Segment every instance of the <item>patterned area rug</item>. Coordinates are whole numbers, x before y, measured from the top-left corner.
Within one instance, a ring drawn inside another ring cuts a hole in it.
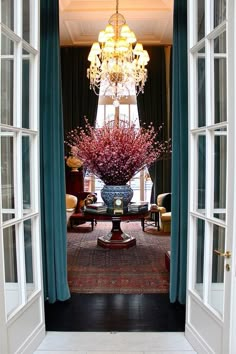
[[[150,227],[144,233],[139,222],[122,223],[122,230],[136,237],[136,246],[127,249],[119,250],[114,250],[104,249],[97,245],[97,238],[107,233],[111,230],[111,223],[103,222],[99,222],[91,233],[90,224],[86,224],[78,226],[76,231],[68,232],[68,279],[71,292],[80,293],[112,293],[133,294],[166,293],[169,291],[169,274],[165,266],[165,252],[170,249],[170,234],[158,232]]]

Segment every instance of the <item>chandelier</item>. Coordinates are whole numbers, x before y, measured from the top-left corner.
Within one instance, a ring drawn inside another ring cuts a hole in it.
[[[123,15],[118,12],[118,0],[116,0],[116,12],[111,16],[105,29],[99,33],[98,42],[94,42],[88,56],[88,61],[90,62],[90,66],[87,70],[87,76],[90,81],[90,87],[98,96],[102,85],[101,95],[112,97],[114,106],[118,106],[120,98],[130,96],[132,91],[132,89],[137,96],[140,92],[144,93],[144,87],[147,77],[147,71],[146,66],[149,60],[148,52],[144,50],[142,44],[137,42],[134,32],[130,30]]]

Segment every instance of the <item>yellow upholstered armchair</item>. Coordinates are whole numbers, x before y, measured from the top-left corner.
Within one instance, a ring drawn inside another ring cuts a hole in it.
[[[70,194],[66,194],[66,210],[67,224],[68,226],[69,220],[71,216],[76,210],[78,199],[76,196]]]
[[[170,232],[171,230],[171,193],[162,193],[157,196],[157,204],[160,215],[160,225],[161,229],[165,232]]]

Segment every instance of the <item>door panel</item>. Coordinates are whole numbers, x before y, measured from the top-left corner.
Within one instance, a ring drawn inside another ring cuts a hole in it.
[[[38,161],[39,151],[39,134],[38,130],[39,122],[39,82],[38,78],[39,68],[39,0],[11,0],[0,2],[1,10],[1,44],[0,70],[1,74],[0,95],[0,156],[1,168],[0,181],[1,185],[0,208],[0,267],[0,353],[32,353],[37,347],[45,334],[44,309],[44,300],[42,286],[41,245],[40,232],[39,197],[39,165]]]
[[[235,78],[231,74],[235,67],[230,66],[229,45],[231,51],[231,55],[235,55],[235,47],[232,51],[233,42],[229,43],[229,38],[233,34],[228,32],[228,27],[233,25],[234,2],[225,0],[193,1],[188,0],[189,68],[189,180],[190,184],[189,203],[188,250],[187,318],[186,323],[186,336],[197,351],[203,353],[234,353],[235,348],[231,347],[232,337],[231,326],[233,315],[231,308],[235,302],[231,302],[235,275],[232,271],[232,252],[235,224],[232,217],[234,204],[234,178],[231,172],[234,168],[235,152],[235,132],[234,128],[235,112],[232,108],[235,104],[229,94],[229,87],[235,87]]]

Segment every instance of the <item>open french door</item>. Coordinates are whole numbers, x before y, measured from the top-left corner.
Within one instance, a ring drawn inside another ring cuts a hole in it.
[[[39,56],[39,0],[1,0],[0,5],[1,32],[0,43],[1,52],[0,69],[1,76],[0,93],[0,151],[1,167],[0,180],[1,184],[0,197],[0,353],[32,353],[37,347],[45,334],[44,313],[42,285],[39,204]]]
[[[189,215],[188,242],[188,271],[186,337],[198,353],[211,353],[234,354],[236,346],[235,337],[236,300],[235,293],[236,289],[235,280],[235,236],[236,224],[235,220],[236,202],[235,174],[236,170],[236,132],[235,128],[236,104],[236,84],[235,57],[236,35],[235,29],[236,5],[235,0],[188,0],[188,45],[189,67]]]

